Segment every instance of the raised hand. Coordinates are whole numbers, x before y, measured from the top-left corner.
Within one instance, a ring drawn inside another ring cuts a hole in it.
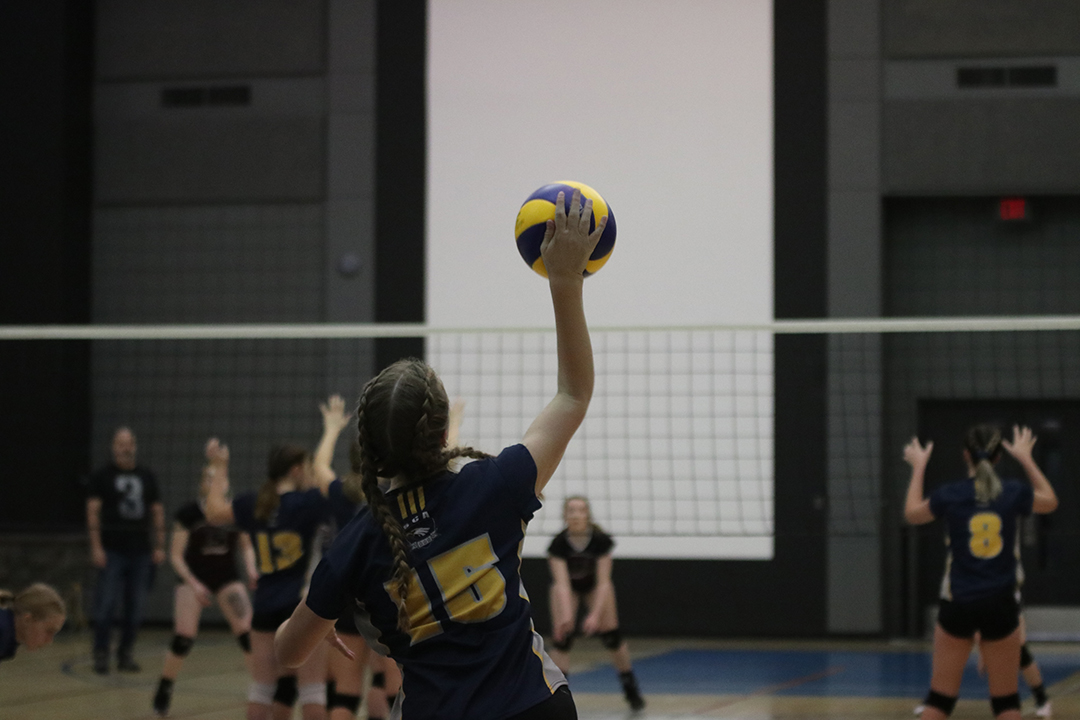
[[[933,441],[928,442],[926,446],[922,446],[917,437],[913,437],[905,446],[903,450],[903,457],[906,462],[914,468],[921,469],[925,468],[933,449]]]
[[[582,206],[580,189],[574,189],[568,214],[565,207],[565,195],[560,191],[555,202],[555,219],[547,221],[545,235],[541,245],[541,253],[549,278],[559,275],[572,275],[581,277],[585,270],[589,258],[600,238],[607,223],[607,216],[603,216],[597,221],[595,229],[590,234],[589,227],[592,216],[592,200],[587,198]]]
[[[1013,425],[1013,438],[1011,442],[1003,439],[1002,442],[1003,447],[1018,461],[1022,462],[1033,459],[1033,449],[1037,441],[1037,438],[1029,427]]]
[[[348,425],[352,415],[346,412],[344,399],[339,395],[335,394],[330,396],[326,403],[320,403],[319,408],[323,417],[324,429],[330,430],[339,433]]]

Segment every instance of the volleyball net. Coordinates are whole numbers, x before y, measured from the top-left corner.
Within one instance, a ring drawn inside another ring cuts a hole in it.
[[[623,557],[770,559],[775,535],[785,533],[774,521],[775,337],[780,334],[826,336],[827,509],[829,534],[872,537],[879,533],[883,507],[907,477],[898,450],[923,422],[927,401],[1080,398],[1080,317],[855,321],[793,321],[751,326],[592,329],[597,384],[589,413],[544,494],[545,504],[530,526],[524,553],[543,556],[550,538],[562,528],[562,501],[573,494],[588,497],[596,521],[619,540],[617,551]],[[423,337],[426,359],[436,368],[450,396],[466,403],[459,441],[493,454],[518,440],[556,390],[556,343],[553,329],[432,328],[420,325],[191,325],[0,328],[0,341],[89,342],[93,464],[107,462],[110,436],[117,426],[130,426],[138,437],[140,459],[160,476],[168,513],[194,498],[206,439],[217,436],[231,447],[234,491],[254,490],[264,479],[267,452],[275,441],[298,441],[314,447],[322,427],[318,404],[332,393],[342,394],[350,407],[375,370],[375,341],[388,337]],[[341,474],[348,469],[348,435],[339,442],[334,468]]]

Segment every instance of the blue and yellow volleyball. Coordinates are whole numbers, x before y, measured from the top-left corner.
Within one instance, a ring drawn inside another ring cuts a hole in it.
[[[515,235],[519,253],[528,265],[541,276],[547,277],[547,272],[540,254],[540,249],[545,233],[547,220],[554,218],[558,193],[563,191],[565,206],[568,212],[575,188],[581,191],[583,204],[586,198],[592,200],[592,217],[590,221],[590,232],[595,229],[596,222],[606,214],[608,221],[594,251],[591,255],[583,274],[587,276],[597,272],[608,260],[613,252],[616,236],[616,222],[610,207],[597,191],[582,183],[570,181],[559,181],[539,188],[526,199],[518,213],[515,226]]]

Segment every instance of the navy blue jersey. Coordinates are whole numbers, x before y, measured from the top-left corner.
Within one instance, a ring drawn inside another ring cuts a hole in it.
[[[360,506],[348,498],[344,493],[344,482],[339,478],[335,478],[328,487],[328,500],[332,517],[338,530],[345,527],[357,512]]]
[[[941,591],[941,599],[959,602],[968,602],[992,596],[1006,588],[1017,586],[1019,562],[1016,551],[1017,545],[1018,517],[1032,514],[1033,492],[1031,485],[1013,480],[1004,481],[1002,493],[990,503],[976,503],[973,480],[967,480],[949,483],[936,489],[930,496],[930,509],[935,518],[945,518],[947,525],[946,541],[948,553]]]
[[[599,558],[611,553],[614,546],[614,539],[594,525],[585,547],[579,550],[570,541],[569,530],[565,529],[554,537],[548,548],[548,555],[562,559],[566,562],[572,590],[577,593],[584,594],[591,592],[597,584],[597,566]]]
[[[0,609],[0,661],[12,658],[15,654],[17,648],[17,644],[15,636],[14,611],[9,608],[4,609]]]
[[[232,505],[236,525],[249,534],[256,552],[257,567],[260,574],[253,600],[253,608],[256,613],[267,613],[295,606],[300,598],[309,562],[312,543],[318,526],[328,518],[327,500],[317,488],[304,491],[292,491],[281,494],[279,507],[268,523],[257,520],[254,516],[257,493],[247,493],[234,499]]]
[[[567,681],[543,651],[542,639],[533,629],[530,604],[518,573],[526,524],[541,505],[535,494],[536,466],[527,448],[517,444],[504,450],[498,457],[468,463],[457,473],[447,472],[412,489],[387,493],[391,509],[400,519],[409,542],[413,574],[406,601],[412,630],[406,634],[397,628],[396,589],[390,585],[393,565],[388,541],[366,505],[342,531],[314,573],[306,603],[318,616],[332,620],[351,608],[356,611],[357,625],[372,647],[403,665],[402,716],[405,720],[467,718],[471,720],[498,720],[521,712],[545,700]]]

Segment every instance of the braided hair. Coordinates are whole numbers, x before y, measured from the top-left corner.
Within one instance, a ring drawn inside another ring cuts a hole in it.
[[[398,627],[407,633],[410,627],[406,604],[411,569],[408,542],[400,522],[393,512],[378,484],[379,478],[403,477],[406,487],[416,485],[447,470],[451,461],[459,457],[479,459],[491,456],[469,447],[446,448],[445,443],[449,420],[449,403],[445,389],[433,369],[420,359],[408,358],[393,363],[366,384],[360,396],[356,413],[358,433],[357,442],[358,456],[353,456],[353,474],[346,480],[347,486],[359,483],[360,487],[349,492],[364,497],[390,546],[394,568],[391,578],[398,606]]]
[[[993,466],[1000,456],[1002,439],[999,429],[991,425],[981,424],[969,429],[964,438],[964,446],[970,457],[975,469],[974,485],[976,501],[983,504],[991,502],[1002,492],[1002,483]]]

